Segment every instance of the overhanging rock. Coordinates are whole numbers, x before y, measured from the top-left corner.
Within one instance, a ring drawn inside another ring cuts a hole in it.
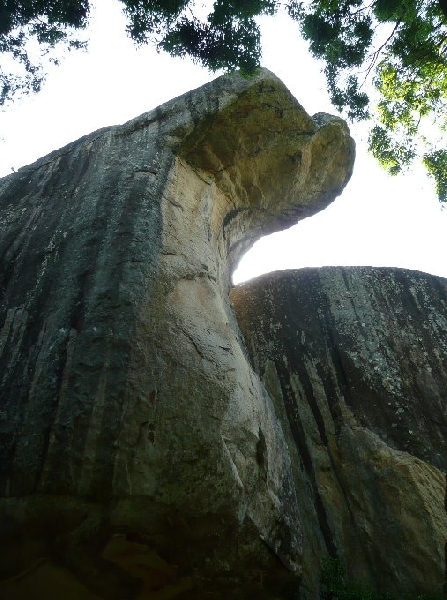
[[[288,446],[271,397],[249,364],[228,297],[229,274],[244,250],[261,234],[283,228],[325,207],[343,188],[352,172],[354,145],[344,122],[323,114],[311,119],[275,75],[263,69],[256,77],[226,76],[168,103],[124,125],[95,132],[0,181],[0,307],[1,493],[0,508],[1,598],[43,598],[110,599],[294,597],[302,568],[302,525]]]

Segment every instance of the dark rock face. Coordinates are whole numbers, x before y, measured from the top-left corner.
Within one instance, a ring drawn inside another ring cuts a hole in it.
[[[311,119],[275,75],[263,70],[255,78],[223,77],[124,125],[95,132],[0,181],[0,401],[0,541],[2,598],[37,598],[116,599],[295,597],[302,570],[302,526],[289,449],[271,398],[247,360],[228,296],[230,271],[243,250],[262,232],[277,230],[326,206],[344,188],[352,170],[355,149],[344,121],[326,116]]]
[[[232,291],[232,300],[252,362],[270,394],[282,419],[289,448],[294,448],[292,459],[297,496],[302,505],[304,575],[310,583],[315,567],[315,557],[326,553],[341,557],[348,566],[351,576],[385,591],[441,592],[444,583],[447,525],[445,504],[447,459],[447,280],[415,272],[393,269],[338,267],[274,273],[240,286]]]

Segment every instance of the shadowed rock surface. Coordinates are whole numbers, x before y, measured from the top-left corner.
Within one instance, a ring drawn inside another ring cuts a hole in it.
[[[320,114],[312,120],[276,77],[264,70],[256,78],[224,77],[170,102],[122,126],[107,128],[85,137],[0,181],[0,439],[0,512],[1,598],[12,599],[143,599],[295,598],[303,566],[301,498],[297,498],[291,452],[273,400],[248,361],[228,297],[229,275],[241,254],[259,235],[285,227],[325,207],[343,189],[352,171],[354,146],[344,121]]]
[[[269,274],[232,290],[231,297],[252,363],[274,401],[291,454],[296,493],[300,504],[303,541],[303,579],[309,584],[315,577],[315,558],[328,554],[342,558],[353,578],[379,589],[396,593],[442,592],[445,574],[445,546],[447,539],[447,526],[445,501],[447,461],[447,280],[417,272],[397,269],[357,267],[332,267]]]

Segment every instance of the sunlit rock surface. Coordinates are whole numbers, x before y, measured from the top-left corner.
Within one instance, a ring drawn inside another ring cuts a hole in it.
[[[447,435],[447,280],[417,272],[396,269],[357,267],[334,267],[273,273],[235,288],[231,296],[252,363],[274,402],[290,451],[296,493],[300,503],[303,541],[303,578],[309,587],[315,586],[316,562],[323,555],[338,556],[347,566],[352,578],[383,591],[391,591],[401,598],[404,592],[442,592],[445,578]]]
[[[296,452],[273,397],[250,365],[228,296],[229,275],[241,254],[260,234],[278,230],[325,207],[343,189],[352,171],[354,146],[344,121],[319,114],[313,121],[275,76],[264,70],[254,78],[223,77],[120,126],[97,131],[0,181],[0,446],[0,513],[1,599],[142,599],[296,598],[308,548],[302,542],[308,527],[301,514],[313,500],[296,488]]]

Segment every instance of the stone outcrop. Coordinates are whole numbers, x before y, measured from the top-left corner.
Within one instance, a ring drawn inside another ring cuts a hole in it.
[[[303,499],[297,496],[293,452],[271,395],[250,365],[228,296],[229,275],[244,250],[262,233],[280,229],[325,207],[342,190],[352,171],[354,148],[344,121],[321,114],[309,117],[280,81],[266,70],[251,79],[222,77],[124,125],[95,132],[0,181],[0,446],[0,512],[1,598],[73,598],[77,600],[267,598],[294,598],[305,563],[302,537],[307,530],[301,516]]]
[[[300,506],[303,541],[303,578],[306,585],[315,588],[319,557],[326,555],[338,556],[347,566],[351,577],[382,591],[392,591],[400,598],[403,592],[442,592],[445,575],[445,547],[447,540],[446,489],[447,453],[447,280],[416,272],[387,268],[333,267],[270,274],[232,290],[232,299],[252,363],[274,402],[290,450],[295,489]]]

